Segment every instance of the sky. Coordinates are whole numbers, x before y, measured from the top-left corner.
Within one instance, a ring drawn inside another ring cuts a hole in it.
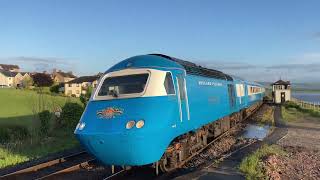
[[[160,53],[187,60],[251,80],[260,81],[274,81],[280,78],[297,82],[320,82],[320,1],[278,0],[259,1],[253,0],[232,1],[228,0],[219,1],[209,0],[190,1],[184,0],[163,0],[159,1],[149,0],[108,0],[30,0],[26,1],[10,0],[0,0],[0,63],[18,64],[25,71],[41,71],[56,68],[66,71],[72,71],[77,75],[90,75],[105,71],[116,63],[129,57],[137,55],[153,53]]]

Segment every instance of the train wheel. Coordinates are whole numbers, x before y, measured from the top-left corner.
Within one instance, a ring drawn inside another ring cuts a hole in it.
[[[177,159],[178,158],[172,157],[171,156],[169,160],[166,156],[165,158],[161,159],[159,164],[160,166],[160,170],[163,172],[169,172],[177,168],[178,168],[178,164]]]

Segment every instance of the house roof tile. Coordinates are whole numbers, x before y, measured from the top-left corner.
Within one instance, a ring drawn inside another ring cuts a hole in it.
[[[99,76],[84,76],[77,78],[66,83],[69,84],[74,84],[72,83],[79,84],[85,82],[92,82],[99,79]]]
[[[18,73],[17,72],[13,72],[2,70],[0,70],[0,74],[1,73],[6,76],[9,77],[15,77]]]

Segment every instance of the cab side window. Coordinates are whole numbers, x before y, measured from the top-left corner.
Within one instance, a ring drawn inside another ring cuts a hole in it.
[[[175,94],[174,86],[172,78],[171,73],[167,72],[166,75],[164,83],[164,85],[166,92],[168,95]]]
[[[177,79],[178,81],[178,85],[180,93],[180,98],[181,100],[185,100],[186,98],[185,85],[185,81],[183,77],[181,76],[183,75],[178,75]]]

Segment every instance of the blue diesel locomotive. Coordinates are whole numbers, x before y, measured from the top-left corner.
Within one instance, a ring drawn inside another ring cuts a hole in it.
[[[185,160],[215,138],[249,115],[261,105],[264,94],[264,89],[261,85],[230,76],[219,71],[202,67],[190,62],[159,54],[151,54],[147,55],[135,56],[122,61],[109,69],[101,78],[75,130],[76,137],[87,150],[99,160],[106,164],[113,165],[126,165],[131,166],[151,164],[159,165],[162,171],[170,171],[178,166]]]

